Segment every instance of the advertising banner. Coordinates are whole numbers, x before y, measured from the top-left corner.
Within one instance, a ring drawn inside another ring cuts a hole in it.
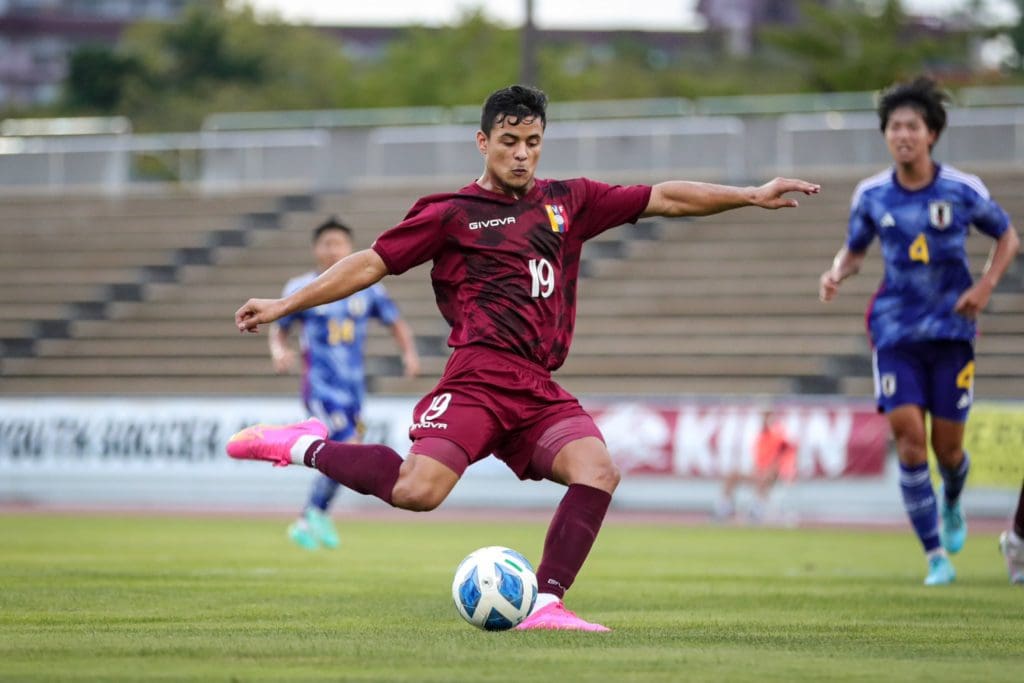
[[[662,405],[648,401],[586,404],[604,435],[613,456],[624,473],[701,478],[719,478],[732,472],[751,473],[754,467],[755,441],[763,425],[764,406],[755,403],[701,402]],[[777,404],[773,406],[774,418],[780,420],[788,439],[796,446],[796,477],[800,479],[833,479],[843,477],[882,476],[890,432],[885,418],[877,414],[872,405],[831,402],[821,406],[797,404]]]
[[[290,399],[126,399],[34,399],[0,401],[0,470],[51,469],[186,469],[198,476],[205,471],[224,472],[240,465],[224,456],[224,445],[233,432],[255,422],[283,423],[305,419],[297,402]],[[749,473],[754,465],[754,443],[762,424],[763,408],[760,404],[710,401],[677,403],[590,400],[584,402],[604,434],[610,451],[625,474],[717,479],[733,471]],[[869,406],[840,403],[822,405],[776,404],[775,413],[796,448],[796,475],[802,479],[830,479],[855,476],[878,476],[882,473],[888,438],[887,422]],[[365,405],[366,442],[384,442],[403,455],[410,445],[407,435],[415,399],[374,397]],[[470,468],[471,476],[484,475],[504,466],[491,460]]]

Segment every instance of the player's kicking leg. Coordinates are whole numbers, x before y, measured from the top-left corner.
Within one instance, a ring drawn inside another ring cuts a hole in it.
[[[468,464],[465,454],[458,446],[444,438],[418,439],[406,460],[387,445],[338,442],[327,440],[327,428],[317,419],[311,418],[303,422],[284,426],[256,425],[236,433],[227,443],[226,451],[232,458],[267,461],[276,466],[301,465],[318,470],[336,482],[360,494],[375,496],[390,505],[407,510],[424,511],[434,509],[447,497]],[[416,448],[431,450],[430,441],[441,453],[438,459],[417,454]],[[445,457],[454,455],[463,459],[460,469],[448,466]]]
[[[263,460],[271,463],[278,468],[293,464],[301,464],[306,448],[316,441],[326,439],[328,435],[328,428],[316,418],[309,418],[303,422],[287,425],[274,425],[258,424],[244,429],[231,436],[225,449],[230,457],[238,459]]]

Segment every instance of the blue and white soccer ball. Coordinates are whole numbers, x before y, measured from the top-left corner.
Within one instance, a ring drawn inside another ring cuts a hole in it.
[[[530,563],[519,553],[503,546],[489,546],[474,551],[461,562],[456,570],[452,586],[452,596],[459,614],[472,625],[485,630],[507,630],[519,624],[528,616],[537,598],[538,588],[536,576]]]

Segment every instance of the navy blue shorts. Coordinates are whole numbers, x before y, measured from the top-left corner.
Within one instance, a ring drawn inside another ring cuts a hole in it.
[[[305,402],[308,413],[323,422],[329,428],[329,436],[331,440],[343,442],[351,440],[355,436],[360,435],[362,430],[360,419],[361,405],[357,403],[335,401],[324,398],[318,398],[314,396],[308,398]]]
[[[974,370],[974,348],[972,342],[956,340],[942,340],[910,343],[875,350],[873,360],[875,394],[879,412],[887,413],[902,405],[917,405],[936,417],[965,423],[973,400]]]

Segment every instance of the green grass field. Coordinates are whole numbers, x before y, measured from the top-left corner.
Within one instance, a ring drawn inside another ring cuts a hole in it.
[[[212,518],[1,515],[0,528],[0,681],[288,681],[297,680],[410,681],[834,681],[1021,681],[1024,668],[1024,590],[1009,586],[993,534],[975,534],[956,561],[961,580],[953,587],[923,588],[924,562],[909,531],[789,530],[695,527],[614,522],[607,524],[567,603],[583,616],[610,625],[613,634],[481,632],[461,621],[450,601],[450,581],[458,560],[477,546],[499,544],[515,547],[537,562],[544,531],[543,523],[460,522],[409,515],[410,522],[341,519],[342,549],[309,554],[289,546],[282,532],[287,520]]]

